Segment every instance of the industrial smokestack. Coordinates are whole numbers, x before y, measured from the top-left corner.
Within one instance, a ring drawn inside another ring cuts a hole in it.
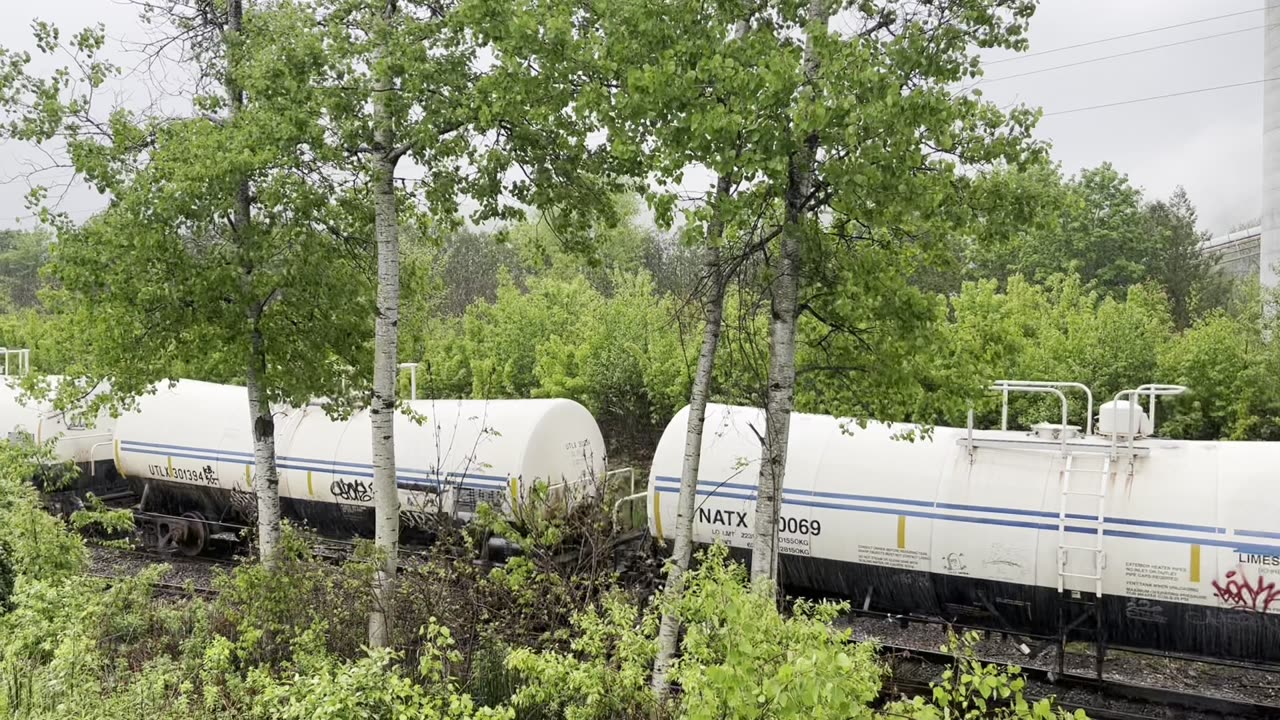
[[[1260,281],[1264,290],[1275,288],[1280,281],[1275,266],[1280,260],[1280,80],[1280,29],[1280,3],[1271,4],[1268,0],[1265,15],[1263,70],[1263,130],[1262,169],[1263,173],[1260,254]]]

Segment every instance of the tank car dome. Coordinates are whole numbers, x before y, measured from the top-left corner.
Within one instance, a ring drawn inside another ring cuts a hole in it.
[[[1124,436],[1135,435],[1144,437],[1152,435],[1153,429],[1152,420],[1143,409],[1140,403],[1132,400],[1113,400],[1102,404],[1099,408],[1097,427],[1097,433],[1104,436],[1117,435]]]

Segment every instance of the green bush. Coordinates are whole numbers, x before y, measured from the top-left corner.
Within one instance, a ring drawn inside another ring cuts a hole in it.
[[[670,679],[682,689],[673,716],[693,720],[716,718],[836,718],[873,717],[869,705],[878,695],[882,670],[872,644],[850,645],[848,632],[835,632],[829,623],[840,609],[840,605],[799,603],[789,616],[779,612],[771,596],[749,586],[743,566],[729,561],[723,545],[707,550],[687,581],[688,590],[674,609],[688,629]],[[644,717],[653,711],[649,675],[655,652],[657,608],[641,609],[614,595],[597,608],[573,618],[574,638],[569,652],[514,649],[507,662],[525,681],[514,697],[515,708],[573,720]]]
[[[719,545],[707,551],[689,581],[688,590],[678,602],[678,613],[686,630],[672,678],[681,689],[680,717],[692,720],[732,717],[746,720],[760,718],[853,718],[874,716],[869,706],[879,695],[882,671],[873,643],[850,644],[850,631],[834,631],[830,623],[847,605],[798,601],[787,616],[778,611],[772,595],[748,586],[745,567],[727,561],[727,550]]]
[[[941,649],[954,655],[954,663],[943,672],[940,679],[932,684],[932,693],[928,698],[922,697],[891,703],[884,711],[883,717],[916,720],[1044,720],[1062,719],[1087,720],[1087,715],[1081,710],[1069,713],[1056,707],[1053,699],[1028,700],[1024,694],[1025,682],[1018,667],[1008,669],[982,662],[975,657],[973,649],[978,639],[978,633],[970,631],[961,637],[951,634],[949,643]]]
[[[514,712],[509,708],[478,707],[470,695],[460,693],[446,666],[462,660],[447,629],[431,623],[423,629],[423,644],[432,651],[423,653],[417,672],[418,677],[412,677],[403,672],[398,662],[401,656],[389,649],[375,650],[351,662],[322,653],[303,662],[304,670],[282,679],[260,672],[254,672],[259,694],[251,716],[268,720],[347,720],[357,718],[395,718],[399,720],[514,720]]]
[[[20,585],[22,579],[52,579],[65,577],[82,571],[86,560],[85,548],[79,537],[67,531],[60,520],[44,511],[41,497],[32,482],[35,478],[45,473],[50,461],[51,446],[39,447],[17,442],[0,442],[0,543],[7,544],[9,560]],[[87,522],[89,518],[85,515],[80,521]]]
[[[682,348],[676,301],[656,291],[651,275],[642,272],[611,274],[611,293],[606,295],[582,277],[534,277],[524,291],[507,276],[500,282],[494,302],[480,300],[469,307],[460,320],[440,318],[429,321],[433,341],[422,361],[427,371],[420,378],[420,394],[435,397],[466,396],[481,398],[565,397],[580,402],[596,416],[610,442],[623,447],[623,451],[650,449],[667,420],[688,400],[688,356]]]

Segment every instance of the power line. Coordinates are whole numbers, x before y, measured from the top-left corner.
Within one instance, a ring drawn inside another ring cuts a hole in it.
[[[1057,116],[1139,103],[1228,89],[1249,86],[1277,80],[1280,78],[1265,78],[1257,80],[1165,94],[1161,95],[1115,102],[1060,111],[1044,113],[1043,117]]]
[[[987,62],[986,65],[994,65],[1007,62],[1056,53],[1068,50],[1100,44],[1116,40],[1130,38],[1213,21],[1255,13],[1280,6],[1269,6],[1261,8],[1226,14],[1165,26],[1103,38],[1095,40],[1016,56]]]
[[[1164,44],[1115,54],[1092,58],[1042,69],[989,79],[983,78],[976,84],[986,84],[1048,72],[1089,64],[1153,51],[1248,32],[1264,29],[1269,26],[1263,25],[1204,36]]]

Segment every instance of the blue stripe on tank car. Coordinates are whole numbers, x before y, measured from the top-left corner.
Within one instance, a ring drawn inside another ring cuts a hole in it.
[[[850,494],[789,488],[783,488],[784,495],[789,494],[823,498],[846,499],[870,502],[913,505],[924,507],[934,507],[934,502],[912,499]],[[753,499],[757,485],[739,483],[717,483],[709,481],[699,481],[699,485],[750,491]],[[659,482],[665,482],[679,484],[680,478],[666,476],[658,476],[654,478]]]
[[[156,443],[133,440],[121,440],[122,447],[126,445],[133,445],[145,448],[173,449],[181,451],[186,451],[206,453],[218,453],[227,456],[253,457],[253,454],[248,452],[220,450],[189,446]]]
[[[1033,522],[969,516],[965,516],[911,509],[903,509],[864,505],[847,505],[830,502],[803,500],[783,497],[783,504],[878,514],[901,515],[931,519],[997,525],[1045,530],[1058,530],[1057,525]],[[698,490],[699,495],[722,497],[733,499],[754,500],[754,495],[731,494],[712,491]],[[678,494],[679,489],[662,487],[657,489],[661,493]],[[1068,528],[1073,531],[1084,532],[1097,532],[1092,528]]]
[[[1000,514],[1051,519],[1058,519],[1059,512],[979,505],[925,501],[915,499],[860,495],[834,492],[820,492],[783,488],[784,498],[788,494],[866,502],[871,502]],[[1214,534],[1226,534],[1226,528],[1210,526],[1149,520],[1115,517],[1106,517],[1105,522],[1118,524]],[[753,499],[756,486],[747,484],[736,484],[699,481],[701,486],[730,487],[753,491],[751,497],[742,499]],[[1096,516],[1068,513],[1066,518],[1078,520],[1096,520]],[[668,476],[655,476],[656,482],[679,483],[679,478]]]
[[[1273,539],[1280,539],[1280,532],[1263,531],[1251,530],[1237,529],[1234,534],[1238,536],[1257,537]]]
[[[300,463],[337,466],[361,469],[372,469],[372,464],[335,460],[321,460],[288,456],[280,456],[280,460]],[[488,475],[477,473],[464,473],[450,472],[445,474],[447,479],[451,477],[460,477],[470,480],[507,483],[508,477]],[[403,472],[435,477],[440,477],[438,472],[414,468],[401,467],[397,468]]]
[[[121,449],[122,452],[130,452],[135,454],[154,455],[159,455],[169,457],[176,457],[217,462],[225,459],[213,454],[200,454],[192,452],[177,452],[168,450],[152,449],[138,449],[127,447],[122,442]]]
[[[1060,528],[1055,524],[997,518],[956,515],[909,509],[901,509],[873,506],[844,505],[833,503],[789,499],[784,497],[781,501],[785,504],[873,514],[900,515],[945,521],[1022,528],[1056,532]],[[1243,544],[1236,540],[1147,533],[1108,528],[1103,531],[1103,536],[1185,544],[1195,544],[1229,548],[1236,552],[1241,552],[1272,555],[1280,555],[1280,547],[1267,545]],[[752,500],[753,496],[699,490],[698,494],[712,496]],[[1066,526],[1066,532],[1082,534],[1096,534],[1097,527]],[[678,495],[678,488],[659,487],[658,492]]]
[[[253,453],[249,452],[216,449],[170,444],[147,442],[132,440],[121,440],[122,450],[130,446],[137,446],[129,449],[144,453],[146,448],[179,451],[164,453],[178,457],[197,457],[193,455],[180,455],[181,452],[215,455],[219,459],[234,457],[245,458],[252,464]],[[372,470],[372,464],[333,460],[325,460],[288,456],[279,456],[278,461],[315,465],[339,466]],[[459,478],[472,481],[501,483],[505,485],[508,481],[508,477],[468,472],[463,473],[447,472],[446,478]],[[437,472],[412,468],[399,468],[405,472],[425,475],[438,476]],[[296,467],[293,469],[309,469],[314,471],[321,468],[310,468]],[[332,472],[331,468],[324,468],[322,472]]]
[[[121,451],[147,455],[157,455],[217,462],[229,461],[252,466],[256,464],[251,455],[240,453],[223,452],[209,449],[133,441],[121,441]],[[293,462],[277,462],[278,469],[334,473],[333,465],[341,464],[362,470],[344,469],[339,472],[347,476],[373,478],[372,466],[355,463],[337,463],[326,461],[315,461],[298,458],[290,458]],[[460,487],[475,489],[505,489],[506,480],[500,480],[493,476],[476,476],[451,473],[453,477],[463,478]],[[427,485],[438,487],[442,484],[439,480],[420,478],[397,474],[397,487],[408,485],[416,486]],[[226,455],[236,455],[240,457],[230,458]]]
[[[1136,526],[1189,531],[1213,534],[1225,534],[1227,529],[1212,526],[1137,519],[1108,517],[1105,522]]]

